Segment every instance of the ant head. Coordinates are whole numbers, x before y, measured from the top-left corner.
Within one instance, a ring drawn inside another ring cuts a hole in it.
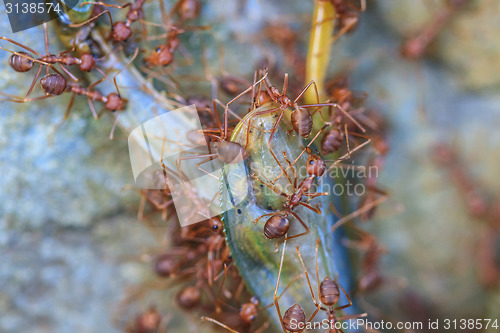
[[[96,62],[94,57],[90,53],[86,53],[81,56],[81,62],[79,66],[80,70],[87,72],[91,71],[95,65]]]
[[[34,61],[27,57],[31,57],[28,53],[24,52],[16,52],[19,54],[13,54],[9,59],[9,64],[15,71],[20,72],[26,72],[30,70],[33,66],[34,65]]]
[[[220,219],[215,217],[214,218],[210,218],[208,221],[210,229],[217,232],[221,230],[222,226],[222,223]]]
[[[309,154],[306,167],[309,175],[313,175],[317,177],[319,177],[323,175],[326,169],[326,165],[325,163],[318,155],[314,154]]]
[[[144,59],[144,61],[148,67],[165,66],[169,65],[173,60],[173,54],[170,49],[167,45],[162,45],[160,46],[159,46],[154,50],[147,56]]]
[[[278,88],[274,86],[270,86],[272,87],[269,87],[269,91],[270,91],[272,99],[273,98],[277,98],[281,96],[281,94]]]
[[[251,302],[244,303],[241,307],[239,314],[240,319],[246,324],[251,324],[253,320],[255,320],[256,317],[258,312],[258,307],[257,309],[258,302],[255,297],[251,297],[253,298],[249,301]]]
[[[127,101],[126,99],[121,98],[119,94],[115,93],[110,93],[107,97],[107,99],[105,103],[105,107],[106,109],[111,111],[115,111],[123,109]]]
[[[115,41],[124,41],[128,39],[131,36],[132,32],[130,28],[124,22],[120,21],[114,24],[112,31],[112,40]]]

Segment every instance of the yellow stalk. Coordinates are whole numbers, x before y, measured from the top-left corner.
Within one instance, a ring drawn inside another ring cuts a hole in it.
[[[324,98],[324,83],[330,57],[330,45],[332,38],[334,29],[336,13],[334,6],[327,0],[315,0],[312,24],[306,66],[306,84],[313,80],[317,85],[320,98]],[[312,104],[317,102],[314,89],[312,87],[306,92],[305,99],[305,103]]]

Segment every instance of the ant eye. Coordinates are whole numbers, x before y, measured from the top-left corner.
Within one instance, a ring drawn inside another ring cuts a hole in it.
[[[161,47],[157,47],[155,51],[157,53],[161,52]]]
[[[218,228],[217,224],[216,226],[215,224],[212,228],[215,230],[219,229]]]

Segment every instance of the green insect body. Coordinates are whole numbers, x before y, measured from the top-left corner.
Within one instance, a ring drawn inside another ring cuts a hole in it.
[[[274,294],[281,258],[282,241],[278,252],[276,246],[278,240],[265,238],[263,231],[265,222],[270,217],[265,217],[254,223],[262,215],[280,211],[286,202],[284,198],[259,181],[271,182],[283,171],[269,151],[268,142],[279,111],[255,116],[258,112],[275,108],[274,104],[270,103],[262,106],[246,115],[233,132],[231,140],[244,146],[248,143],[247,147],[248,157],[246,161],[238,164],[227,164],[224,169],[224,178],[222,184],[222,198],[231,201],[234,208],[226,212],[223,217],[226,237],[234,261],[247,286],[254,295],[258,297],[262,305],[266,306],[274,302]],[[349,270],[345,250],[340,244],[340,234],[332,235],[331,227],[336,220],[329,211],[330,196],[322,196],[309,201],[313,205],[319,205],[324,213],[320,215],[307,208],[299,206],[292,210],[309,226],[310,233],[287,241],[278,296],[290,282],[304,272],[296,250],[298,246],[310,277],[312,288],[317,292],[316,275],[316,261],[318,264],[320,281],[326,276],[339,279],[344,288],[348,289]],[[302,139],[294,132],[290,122],[290,110],[287,110],[274,135],[270,147],[284,168],[289,166],[283,155],[285,151],[288,160],[294,161],[303,150]],[[287,308],[296,303],[302,306],[308,317],[316,310],[307,281],[303,275],[290,285],[279,301],[282,315]],[[290,226],[287,236],[295,235],[305,231],[302,225],[289,214]],[[281,329],[279,318],[274,306],[267,310],[275,327]],[[304,171],[307,158],[305,153],[294,165],[295,169]],[[276,183],[284,187],[290,181],[283,175]],[[323,191],[327,182],[323,179],[314,190]],[[315,253],[317,240],[320,241],[317,261]],[[293,182],[294,178],[291,168],[286,171]],[[315,320],[326,318],[321,310]],[[298,172],[299,182],[305,177],[303,173]],[[293,191],[293,186],[288,186],[287,195]],[[258,175],[260,180],[254,179],[253,174]]]

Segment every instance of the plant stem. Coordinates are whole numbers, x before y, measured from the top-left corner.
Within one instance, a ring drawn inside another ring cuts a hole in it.
[[[317,84],[320,99],[325,97],[324,86],[325,76],[327,71],[330,58],[330,44],[334,30],[336,13],[335,8],[329,0],[316,0],[314,7],[309,45],[306,66],[306,84],[313,80]],[[305,102],[309,104],[317,103],[315,91],[312,87],[306,93],[305,98]]]

